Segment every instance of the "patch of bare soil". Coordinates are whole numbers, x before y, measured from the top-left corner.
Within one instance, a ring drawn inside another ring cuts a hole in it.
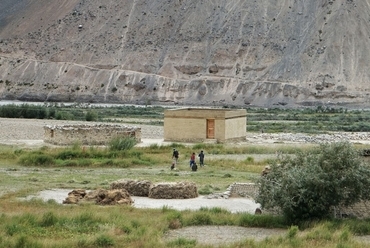
[[[233,226],[191,226],[193,227],[188,227],[169,231],[165,236],[165,241],[170,241],[175,240],[179,238],[185,238],[189,240],[196,240],[199,244],[203,244],[217,246],[230,244],[236,242],[247,239],[252,239],[256,241],[261,241],[264,239],[269,237],[285,235],[287,231],[283,229],[277,229],[255,228],[249,228]]]

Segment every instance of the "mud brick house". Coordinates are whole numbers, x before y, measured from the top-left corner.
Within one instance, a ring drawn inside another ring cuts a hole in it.
[[[211,141],[223,143],[231,141],[246,140],[246,110],[242,109],[226,109],[204,108],[182,108],[178,109],[170,109],[164,111],[164,141],[183,142],[204,142]]]

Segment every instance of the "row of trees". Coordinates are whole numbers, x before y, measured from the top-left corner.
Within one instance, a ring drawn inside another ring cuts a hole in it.
[[[56,107],[50,107],[34,105],[25,104],[19,105],[12,104],[0,106],[0,117],[5,118],[15,118],[38,119],[46,119],[69,120],[78,120],[95,121],[98,117],[96,112],[92,110],[80,111],[67,111],[63,109],[60,109]]]

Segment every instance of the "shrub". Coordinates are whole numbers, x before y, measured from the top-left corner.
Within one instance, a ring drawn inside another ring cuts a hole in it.
[[[211,225],[212,223],[212,219],[210,215],[206,212],[200,212],[195,214],[190,221],[189,225]]]
[[[58,120],[72,120],[74,119],[74,115],[70,113],[63,111],[58,111],[56,114],[55,118]]]
[[[54,160],[51,156],[44,154],[32,153],[30,154],[26,154],[22,155],[19,159],[19,163],[22,165],[27,166],[27,165],[38,166],[45,166],[52,165],[54,164]]]
[[[288,231],[287,236],[290,240],[291,239],[297,236],[297,234],[299,230],[297,226],[291,226],[289,230]]]
[[[118,151],[129,150],[133,148],[136,144],[137,142],[134,138],[130,137],[115,137],[109,144],[109,146],[110,150],[114,151]]]
[[[357,150],[348,142],[338,142],[340,143],[323,144],[310,152],[299,152],[295,158],[285,157],[273,164],[269,173],[258,180],[259,188],[259,193],[256,201],[260,203],[262,207],[267,209],[276,207],[280,208],[286,218],[292,222],[298,222],[311,219],[321,219],[329,217],[331,213],[330,211],[333,207],[342,206],[348,206],[362,200],[370,199],[370,169],[362,165]]]
[[[111,237],[106,235],[102,235],[98,237],[95,242],[98,247],[107,247],[114,246],[114,239]]]
[[[286,225],[285,221],[284,220],[281,216],[275,216],[263,214],[263,215],[242,214],[238,222],[238,225],[248,227],[261,227],[270,228],[285,227]]]
[[[88,121],[96,121],[98,118],[98,116],[96,112],[94,111],[88,111],[85,116],[85,120]]]
[[[54,225],[58,222],[58,218],[51,212],[47,212],[49,213],[45,213],[42,218],[40,225],[44,227],[49,227]]]
[[[82,152],[77,150],[64,150],[62,151],[58,154],[56,156],[57,159],[67,160],[68,159],[78,158],[81,157]]]
[[[170,212],[167,217],[167,219],[169,223],[168,227],[171,229],[178,229],[182,227],[183,220],[181,212],[177,211],[175,211],[167,210],[170,211]]]

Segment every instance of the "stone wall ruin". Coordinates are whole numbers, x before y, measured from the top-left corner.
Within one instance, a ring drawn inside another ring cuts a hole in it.
[[[123,189],[128,191],[131,195],[138,196],[144,196],[155,199],[185,199],[194,198],[198,197],[198,192],[196,184],[192,182],[172,182],[152,183],[146,180],[142,181],[134,180],[128,180],[122,179],[116,181],[111,184],[111,189]]]
[[[50,125],[44,126],[44,142],[56,145],[71,145],[77,142],[83,145],[107,145],[113,139],[119,137],[134,137],[139,144],[141,141],[141,128],[125,126],[126,125],[110,124],[79,124],[77,125]]]

